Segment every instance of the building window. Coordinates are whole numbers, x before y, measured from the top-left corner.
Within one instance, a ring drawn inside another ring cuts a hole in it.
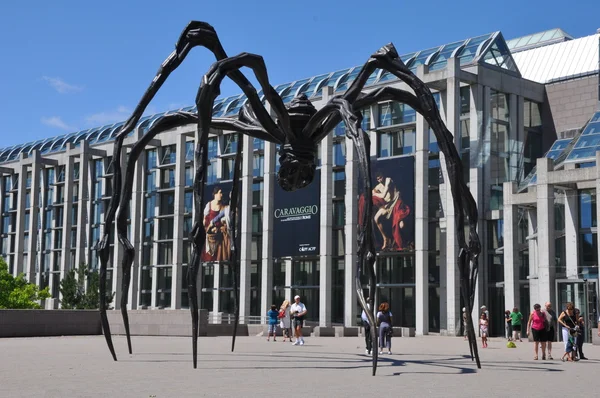
[[[379,142],[378,149],[378,157],[381,158],[390,157],[409,154],[413,153],[415,149],[415,128],[407,128],[405,129],[400,129],[389,132],[379,132],[378,135]]]
[[[393,102],[389,102],[387,103],[379,104],[379,122],[378,126],[381,127],[390,126],[405,123],[411,123],[416,121],[416,112],[408,106],[404,104]]]

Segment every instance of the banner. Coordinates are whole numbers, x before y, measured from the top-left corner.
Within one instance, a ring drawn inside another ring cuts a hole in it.
[[[411,156],[373,161],[371,177],[372,193],[373,236],[376,252],[394,252],[414,250],[414,238],[415,234],[414,225],[414,158]],[[359,202],[359,223],[364,211],[364,195],[360,195]]]
[[[280,257],[314,255],[319,255],[320,223],[320,172],[317,170],[313,182],[305,188],[292,192],[283,191],[276,182],[274,192],[273,235],[273,257]]]
[[[206,232],[206,240],[200,258],[202,262],[208,262],[229,261],[231,258],[231,243],[233,235],[232,227],[230,217],[230,204],[233,182],[219,183],[205,186],[204,191],[204,199],[205,205],[202,214],[203,225]],[[238,210],[236,221],[239,227],[240,219]],[[241,197],[238,195],[238,201],[241,205]]]

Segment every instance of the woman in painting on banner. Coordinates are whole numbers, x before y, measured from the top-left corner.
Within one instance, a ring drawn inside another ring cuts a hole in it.
[[[213,199],[206,204],[203,214],[204,218],[204,226],[206,233],[206,237],[205,246],[201,256],[201,261],[225,261],[229,260],[231,247],[230,243],[229,222],[229,205],[223,204],[223,191],[219,186],[215,186],[213,190]]]

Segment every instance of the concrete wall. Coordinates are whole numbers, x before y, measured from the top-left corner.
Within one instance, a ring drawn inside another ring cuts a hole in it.
[[[131,335],[168,336],[188,336],[192,335],[191,316],[189,310],[130,310],[128,312]],[[107,311],[112,335],[124,335],[125,333],[121,312],[119,311]],[[208,314],[206,310],[200,310],[199,321],[199,336],[208,336]],[[227,335],[227,330],[223,330],[223,335]],[[226,327],[231,325],[214,325]],[[218,333],[216,330],[211,333]]]
[[[546,85],[548,100],[557,133],[572,128],[581,128],[588,120],[597,109],[598,101],[598,74],[581,78],[568,80]]]
[[[74,335],[97,335],[101,334],[101,327],[99,313],[95,310],[54,310],[50,311],[44,310],[0,310],[0,337],[26,337],[49,336]]]

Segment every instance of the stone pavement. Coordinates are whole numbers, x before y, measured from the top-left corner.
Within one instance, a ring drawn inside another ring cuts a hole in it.
[[[383,355],[380,359],[377,375],[372,378],[370,358],[364,354],[363,338],[306,338],[306,346],[293,346],[289,343],[269,342],[263,337],[242,337],[237,339],[236,352],[230,353],[231,337],[199,337],[199,368],[193,370],[191,360],[191,339],[178,337],[133,337],[134,355],[127,355],[126,340],[121,336],[114,337],[119,362],[113,362],[102,336],[83,337],[29,338],[0,338],[0,397],[143,397],[147,398],[220,396],[269,397],[298,396],[303,397],[363,397],[373,393],[379,396],[492,397],[526,396],[533,397],[574,396],[597,396],[596,378],[600,373],[600,347],[585,344],[584,351],[591,360],[574,363],[560,362],[563,345],[555,342],[554,361],[533,361],[532,343],[520,343],[516,349],[506,348],[504,339],[491,339],[488,349],[480,349],[482,369],[478,370],[468,355],[468,345],[461,338],[432,336],[393,339],[393,355]]]

